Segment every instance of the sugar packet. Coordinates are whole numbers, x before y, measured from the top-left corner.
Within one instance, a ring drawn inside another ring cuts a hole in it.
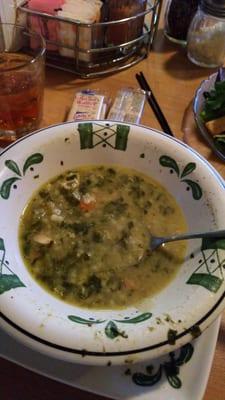
[[[76,92],[72,106],[67,119],[68,121],[75,120],[73,121],[86,120],[96,120],[105,119],[106,112],[107,108],[107,102],[108,100],[106,94],[96,90],[85,89],[80,91]]]
[[[118,91],[115,98],[111,108],[110,109],[108,114],[107,119],[111,120],[128,122],[133,123],[139,123],[143,112],[145,101],[145,92],[140,89],[128,88],[123,88]]]

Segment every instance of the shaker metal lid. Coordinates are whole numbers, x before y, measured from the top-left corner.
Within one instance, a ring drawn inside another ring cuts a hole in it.
[[[219,18],[225,18],[225,0],[201,0],[201,8],[204,12]]]

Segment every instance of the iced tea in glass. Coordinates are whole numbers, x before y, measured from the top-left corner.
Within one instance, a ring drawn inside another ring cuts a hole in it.
[[[38,128],[41,122],[43,105],[44,81],[44,68],[45,46],[43,38],[36,33],[29,30],[25,27],[9,24],[0,24],[0,147],[4,147],[14,141],[18,138]]]

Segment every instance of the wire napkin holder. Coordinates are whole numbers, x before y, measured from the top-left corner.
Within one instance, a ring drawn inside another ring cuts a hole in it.
[[[47,50],[46,55],[46,64],[52,67],[77,74],[82,78],[94,78],[120,71],[137,63],[147,57],[152,48],[158,26],[162,2],[162,0],[147,0],[146,9],[142,12],[130,17],[114,21],[86,24],[72,19],[55,16],[29,9],[26,1],[17,7],[17,21],[32,29],[36,26],[42,34],[46,41]],[[51,29],[55,31],[59,29],[62,36],[52,35]],[[112,32],[117,32],[117,38],[113,43],[112,36]],[[131,32],[127,35],[120,34],[120,32]]]

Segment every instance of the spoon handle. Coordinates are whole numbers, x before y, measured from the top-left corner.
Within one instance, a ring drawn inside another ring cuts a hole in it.
[[[163,241],[166,242],[182,240],[188,239],[201,238],[224,238],[225,240],[225,230],[217,230],[219,231],[204,232],[188,233],[184,234],[172,235],[169,237],[165,237]]]

